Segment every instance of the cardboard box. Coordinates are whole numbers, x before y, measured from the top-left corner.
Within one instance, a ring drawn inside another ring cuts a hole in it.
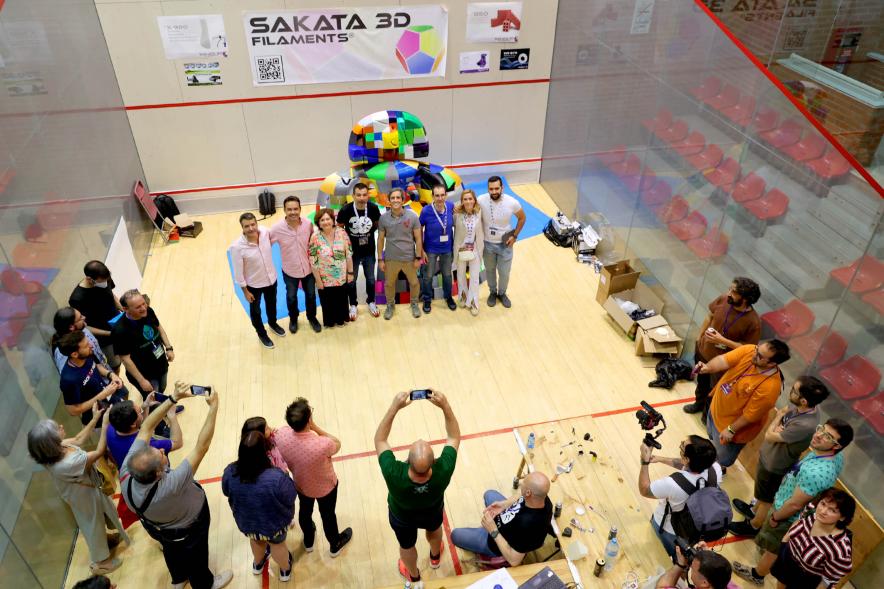
[[[657,315],[637,322],[637,330],[635,339],[637,355],[652,355],[656,354],[677,355],[680,351],[682,339],[674,331],[662,315]]]
[[[624,260],[610,265],[603,266],[600,274],[599,283],[596,300],[600,305],[604,305],[610,295],[614,293],[634,288],[637,284],[640,272],[634,270],[630,265],[628,261]]]
[[[653,309],[659,316],[662,312],[664,304],[662,300],[654,294],[650,288],[641,282],[637,282],[632,289],[612,292],[602,306],[630,338],[634,336],[638,325],[618,304],[615,299],[627,300],[636,303],[641,309]]]

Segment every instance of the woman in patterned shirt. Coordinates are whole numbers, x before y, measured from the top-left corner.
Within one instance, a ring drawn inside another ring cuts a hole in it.
[[[780,550],[779,557],[770,572],[778,581],[778,588],[831,588],[852,569],[852,533],[846,529],[852,520],[856,509],[856,501],[846,492],[831,487],[820,495],[814,512],[796,521],[784,538]]]
[[[324,327],[343,326],[349,319],[349,305],[347,293],[347,283],[353,280],[352,249],[350,241],[344,229],[336,226],[334,211],[325,207],[317,212],[315,221],[320,230],[311,235],[308,246],[309,254],[323,313],[323,323]]]

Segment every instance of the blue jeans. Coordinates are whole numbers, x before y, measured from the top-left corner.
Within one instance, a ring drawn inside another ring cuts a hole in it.
[[[304,277],[300,278],[292,277],[283,272],[283,277],[286,290],[286,302],[289,315],[291,321],[297,321],[299,314],[299,310],[297,297],[299,284],[304,291],[305,299],[306,315],[308,319],[316,319],[317,309],[315,286],[315,276],[311,273]]]
[[[491,293],[502,295],[506,293],[509,280],[513,256],[513,247],[508,247],[502,243],[493,243],[485,241],[484,246],[483,259],[486,271],[487,282]]]
[[[448,300],[452,295],[452,253],[437,254],[426,252],[428,262],[421,268],[421,299],[428,302],[434,298],[434,290],[432,284],[432,280],[436,273],[441,271],[443,288],[443,297]]]
[[[353,264],[354,274],[353,279],[348,285],[348,290],[349,304],[353,306],[357,305],[357,296],[356,281],[361,267],[365,278],[366,298],[366,303],[371,303],[375,302],[375,294],[376,274],[375,270],[376,260],[373,252],[360,257],[354,254],[353,259]]]
[[[490,535],[482,526],[478,528],[457,528],[452,531],[451,536],[452,542],[458,547],[484,556],[493,557],[497,556],[497,554],[488,549],[488,544],[491,540]],[[497,501],[506,499],[507,498],[496,490],[487,490],[484,495],[484,503],[486,507]]]
[[[728,467],[734,464],[740,452],[745,444],[730,443],[726,445],[721,445],[719,437],[720,433],[716,428],[710,411],[707,417],[707,432],[709,437],[716,449],[717,453],[717,462],[723,467]]]
[[[675,557],[675,543],[676,535],[667,532],[655,522],[653,514],[650,521],[652,527],[667,553],[671,557]]]

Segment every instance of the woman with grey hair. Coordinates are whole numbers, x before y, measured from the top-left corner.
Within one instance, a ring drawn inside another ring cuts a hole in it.
[[[71,509],[88,546],[91,562],[90,569],[93,574],[105,574],[117,569],[121,564],[120,559],[112,558],[111,551],[122,540],[130,542],[112,502],[101,490],[102,479],[94,464],[105,453],[109,411],[104,411],[99,442],[95,449],[87,453],[80,447],[86,443],[102,412],[95,410],[91,421],[74,438],[67,438],[64,426],[52,420],[41,420],[28,433],[28,451],[32,458],[49,472],[61,496]],[[116,528],[117,532],[107,534],[106,525]]]

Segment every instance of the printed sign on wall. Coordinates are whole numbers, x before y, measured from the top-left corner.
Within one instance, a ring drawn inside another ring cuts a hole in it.
[[[502,49],[500,56],[500,70],[508,70],[529,69],[530,49],[525,48],[523,49]]]
[[[200,58],[227,56],[227,40],[222,15],[187,15],[183,16],[159,16],[157,20],[167,59]]]
[[[254,86],[321,83],[422,77],[445,76],[447,41],[447,9],[438,5],[387,7],[340,8],[244,13],[244,22]]]
[[[467,8],[467,41],[475,43],[494,42],[517,42],[522,24],[522,2],[485,2],[483,3],[468,3]]]

